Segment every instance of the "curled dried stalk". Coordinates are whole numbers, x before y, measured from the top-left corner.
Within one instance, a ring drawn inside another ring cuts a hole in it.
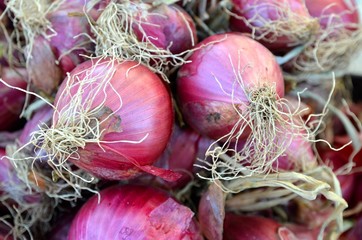
[[[97,56],[109,56],[120,60],[124,59],[131,60],[144,64],[154,72],[161,75],[164,80],[169,82],[167,75],[170,70],[180,66],[187,62],[184,58],[188,51],[177,54],[173,54],[169,49],[165,49],[158,47],[150,41],[156,36],[148,36],[145,32],[143,25],[152,24],[147,22],[147,17],[154,13],[149,13],[147,10],[153,6],[151,5],[136,1],[112,1],[109,3],[95,23],[91,24],[91,29],[95,36],[94,41],[96,45],[95,52]],[[142,33],[143,39],[139,40],[134,31],[134,26]]]

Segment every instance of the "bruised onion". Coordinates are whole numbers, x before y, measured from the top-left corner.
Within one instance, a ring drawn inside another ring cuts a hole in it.
[[[178,174],[152,166],[165,148],[170,137],[173,119],[173,115],[171,103],[171,97],[159,77],[142,65],[131,61],[120,61],[109,59],[92,59],[77,66],[70,74],[61,85],[56,96],[54,106],[55,110],[50,128],[43,128],[32,136],[31,143],[48,153],[48,160],[61,171],[63,163],[69,160],[79,167],[98,177],[109,179],[125,179],[136,176],[143,171],[163,177],[168,180],[178,178]]]
[[[9,87],[2,83],[0,83],[0,131],[11,130],[15,128],[19,128],[18,124],[21,112],[25,103],[25,93]],[[23,89],[27,89],[26,75],[27,77],[26,70],[21,68],[13,69],[7,67],[1,68],[1,77],[4,82],[12,86]]]
[[[189,58],[190,62],[181,67],[178,74],[177,85],[178,98],[185,121],[198,132],[216,140],[216,144],[221,145],[213,150],[209,149],[208,153],[213,159],[213,166],[208,169],[213,172],[217,167],[230,169],[230,171],[221,170],[226,177],[235,176],[236,172],[241,173],[238,169],[247,168],[254,173],[261,173],[271,169],[277,158],[282,155],[294,136],[293,129],[303,129],[303,125],[294,120],[295,115],[288,105],[287,100],[283,99],[284,93],[284,83],[280,68],[271,52],[259,43],[252,39],[237,33],[231,33],[211,36],[197,45],[196,49]],[[241,152],[232,148],[229,143],[246,140],[244,147]],[[288,131],[292,133],[282,141],[277,141],[279,135]],[[222,158],[222,153],[231,153],[233,160]]]
[[[69,233],[68,240],[109,239],[157,239],[161,240],[176,239],[202,239],[193,219],[194,213],[188,208],[175,201],[164,192],[150,187],[126,185],[128,186],[117,186],[108,188],[100,192],[100,200],[98,203],[98,196],[94,196],[85,203],[77,214],[72,223]]]
[[[233,13],[229,23],[232,30],[237,31],[250,33],[253,38],[259,41],[269,49],[274,52],[279,53],[285,53],[293,47],[307,42],[312,34],[316,32],[318,28],[318,20],[310,16],[303,0],[283,0],[279,1],[269,0],[233,0]]]

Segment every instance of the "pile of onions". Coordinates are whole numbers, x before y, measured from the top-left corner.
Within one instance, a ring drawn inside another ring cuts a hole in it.
[[[357,2],[354,0],[349,1],[341,0],[329,0],[321,1],[307,0],[305,2],[311,16],[318,18],[321,28],[311,42],[307,44],[304,51],[291,62],[294,71],[301,72],[325,72],[335,70],[342,70],[347,67],[352,56],[362,43],[362,33],[359,21],[359,16],[357,8]]]
[[[269,49],[276,53],[284,53],[291,49],[292,47],[303,44],[308,41],[311,36],[316,32],[319,26],[317,19],[311,17],[305,5],[304,1],[300,0],[283,0],[279,1],[269,0],[233,0],[232,16],[230,20],[230,28],[235,31],[250,33],[253,39],[255,39],[259,41]]]
[[[0,131],[8,130],[12,130],[19,125],[19,120],[25,101],[25,94],[17,89],[11,88],[0,82]],[[26,89],[27,85],[26,78],[26,70],[21,68],[13,69],[7,67],[1,68],[1,77],[4,82],[12,86],[17,88]]]
[[[70,74],[61,85],[57,94],[54,105],[55,110],[50,128],[42,128],[38,133],[33,135],[31,142],[47,153],[49,161],[61,172],[63,163],[69,160],[81,168],[88,171],[98,177],[109,179],[125,179],[136,176],[143,171],[160,176],[168,180],[174,180],[178,178],[179,174],[151,166],[157,159],[165,148],[170,137],[173,120],[173,115],[171,103],[171,97],[159,77],[142,65],[129,61],[120,61],[109,59],[92,59],[77,66]]]
[[[109,239],[158,239],[162,240],[173,239],[203,239],[197,228],[196,222],[193,219],[193,211],[177,202],[166,193],[157,189],[143,186],[128,185],[126,186],[117,186],[108,188],[100,192],[100,203],[98,196],[94,196],[86,202],[77,214],[72,223],[69,233],[68,240]]]
[[[96,24],[92,25],[92,31],[95,36],[96,48],[96,54],[99,56],[115,56],[121,59],[133,60],[144,64],[160,75],[168,82],[167,73],[172,67],[181,66],[185,61],[181,56],[196,43],[197,39],[195,26],[190,16],[182,9],[175,5],[160,4],[156,5],[137,0],[127,0],[122,2],[110,1],[98,18]]]

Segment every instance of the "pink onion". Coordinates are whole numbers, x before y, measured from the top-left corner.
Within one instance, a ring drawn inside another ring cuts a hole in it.
[[[304,2],[301,0],[284,0],[280,1],[268,0],[233,0],[233,13],[236,15],[232,15],[230,22],[231,29],[235,31],[246,32],[250,33],[253,38],[261,42],[269,49],[274,52],[280,53],[284,53],[294,46],[302,44],[309,40],[310,36],[318,29],[318,21],[310,16]]]
[[[78,65],[61,85],[55,99],[55,106],[56,110],[53,117],[53,126],[38,137],[43,141],[42,149],[46,150],[55,163],[70,160],[79,167],[88,171],[98,177],[109,179],[125,179],[136,176],[142,171],[148,172],[154,175],[160,175],[165,178],[174,180],[180,176],[170,171],[161,169],[151,166],[161,154],[168,142],[171,132],[173,117],[170,95],[159,78],[144,66],[131,61],[120,62],[108,59],[93,59]]]
[[[176,239],[202,239],[193,220],[193,212],[188,208],[180,204],[170,197],[165,192],[149,187],[127,185],[129,186],[124,186],[108,188],[100,192],[100,201],[98,204],[98,197],[94,196],[83,205],[73,221],[69,233],[68,240],[109,239],[157,239],[161,240]]]
[[[140,12],[136,19],[141,18],[133,26],[136,35],[140,42],[146,38],[147,38],[157,47],[163,49],[169,49],[174,55],[190,49],[197,43],[196,28],[191,17],[187,13],[185,10],[176,5],[170,5],[162,4],[157,6],[149,8],[146,19],[142,19],[144,14]]]
[[[0,131],[7,130],[12,130],[18,128],[20,114],[23,108],[25,101],[25,94],[18,90],[10,88],[2,83],[0,83]],[[26,78],[26,73],[25,69],[18,68],[14,69],[5,67],[1,69],[1,78],[8,84],[12,86],[17,88],[26,89],[27,85]]]
[[[362,217],[360,217],[354,222],[354,226],[348,231],[342,235],[339,239],[342,240],[358,240],[362,239]]]

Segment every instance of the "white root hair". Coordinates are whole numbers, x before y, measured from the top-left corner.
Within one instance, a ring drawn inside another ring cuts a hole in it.
[[[147,18],[151,13],[147,12],[148,8],[153,7],[145,3],[126,0],[119,3],[116,1],[111,1],[104,10],[98,19],[96,23],[91,23],[91,29],[95,36],[94,40],[96,47],[95,51],[97,56],[109,56],[120,60],[124,59],[131,60],[144,64],[154,72],[161,75],[164,80],[168,82],[167,73],[172,69],[180,66],[187,62],[184,58],[188,51],[177,54],[171,53],[169,49],[163,49],[154,45],[151,41],[156,36],[148,36],[143,29],[142,25],[152,24],[147,22]],[[133,29],[135,25],[143,35],[143,39],[139,41]]]

